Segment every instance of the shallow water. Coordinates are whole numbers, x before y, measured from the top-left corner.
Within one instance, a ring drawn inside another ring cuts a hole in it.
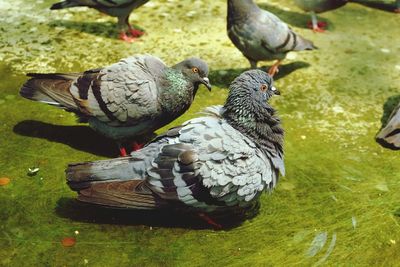
[[[0,266],[177,266],[270,265],[279,266],[302,265],[397,265],[400,254],[400,175],[399,152],[384,149],[373,140],[380,127],[384,104],[389,97],[398,96],[400,89],[400,15],[356,4],[348,4],[343,8],[320,15],[331,23],[326,34],[314,34],[303,27],[308,18],[289,1],[257,1],[261,6],[270,10],[292,25],[296,31],[313,40],[320,50],[290,54],[277,77],[276,86],[283,94],[272,101],[283,120],[286,133],[285,147],[287,175],[281,179],[275,191],[262,197],[259,215],[235,228],[216,232],[195,220],[163,214],[130,213],[93,208],[73,201],[75,195],[65,183],[64,169],[68,163],[116,156],[117,151],[113,143],[93,133],[86,125],[77,123],[73,115],[49,106],[22,99],[17,94],[27,72],[72,72],[107,65],[132,54],[151,53],[171,64],[190,56],[201,56],[211,67],[210,81],[215,85],[211,93],[201,87],[191,110],[167,127],[175,125],[195,116],[203,107],[224,102],[229,82],[249,65],[230,42],[225,33],[226,1],[151,1],[132,15],[131,21],[148,32],[135,44],[126,44],[115,39],[114,19],[84,8],[51,12],[47,9],[53,1],[0,1],[0,34],[0,175],[11,178],[10,184],[0,187]],[[77,237],[75,247],[64,248],[59,241],[68,236]],[[35,176],[27,176],[28,168],[41,168]]]

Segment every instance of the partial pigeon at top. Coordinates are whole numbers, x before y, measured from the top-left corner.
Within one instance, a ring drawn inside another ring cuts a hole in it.
[[[349,1],[347,0],[294,0],[297,6],[298,6],[303,10],[307,12],[310,12],[311,16],[311,25],[314,32],[323,32],[326,25],[326,23],[318,22],[316,15],[316,13],[320,13],[338,8],[344,5]]]
[[[396,0],[395,4],[396,6],[395,10],[394,11],[394,12],[399,13],[400,13],[400,0]]]
[[[148,0],[67,0],[57,3],[53,4],[51,7],[52,10],[73,7],[85,6],[96,9],[99,11],[114,17],[118,17],[118,26],[120,30],[120,39],[130,42],[135,40],[135,37],[139,37],[145,33],[139,30],[132,27],[129,22],[129,17],[131,12],[135,9],[145,4]],[[131,37],[126,34],[131,33]]]
[[[256,201],[262,192],[274,188],[277,184],[279,173],[284,174],[283,150],[283,141],[284,133],[275,111],[267,102],[272,95],[280,93],[273,86],[271,76],[260,70],[251,70],[243,73],[231,83],[229,95],[224,106],[217,106],[206,109],[205,116],[189,120],[182,125],[171,129],[140,150],[133,152],[130,157],[74,164],[70,164],[66,171],[68,183],[71,189],[79,192],[78,200],[91,203],[113,207],[139,209],[149,209],[172,208],[202,212],[225,212],[231,210],[244,209]]]
[[[390,116],[386,125],[381,129],[376,138],[377,142],[381,144],[382,146],[395,150],[399,150],[400,148],[400,102],[395,109],[392,112]]]
[[[199,58],[189,58],[171,67],[167,67],[159,58],[149,55],[139,55],[133,57],[129,57],[107,67],[89,70],[82,73],[27,74],[32,78],[25,83],[21,89],[20,93],[23,97],[61,107],[76,113],[82,120],[88,121],[91,127],[102,134],[115,140],[123,140],[147,135],[172,121],[184,113],[190,106],[192,102],[200,84],[204,84],[210,90],[211,86],[208,78],[208,65]],[[122,149],[120,154],[126,154]]]
[[[233,43],[243,54],[249,61],[252,68],[257,68],[257,61],[266,60],[278,60],[269,70],[269,74],[273,76],[278,70],[278,68],[288,52],[292,51],[311,50],[316,48],[311,41],[305,39],[291,30],[286,24],[273,14],[267,11],[261,9],[251,0],[228,0],[227,30],[229,37]]]

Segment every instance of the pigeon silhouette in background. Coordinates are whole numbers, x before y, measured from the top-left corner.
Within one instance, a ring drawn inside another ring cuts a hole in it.
[[[312,22],[307,25],[315,32],[324,32],[327,25],[327,23],[325,22],[318,22],[317,18],[316,13],[321,13],[338,8],[344,5],[349,1],[347,0],[294,0],[297,6],[301,8],[303,10],[310,13],[311,17],[311,21]]]
[[[130,25],[129,21],[129,17],[132,11],[148,2],[150,0],[68,0],[53,4],[50,9],[52,10],[84,6],[88,7],[93,8],[108,15],[118,18],[118,27],[120,31],[119,39],[129,42],[132,42],[138,37],[142,36],[145,33],[140,30],[134,28]]]

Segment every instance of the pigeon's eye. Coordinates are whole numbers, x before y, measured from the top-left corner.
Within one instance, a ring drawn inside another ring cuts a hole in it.
[[[260,89],[262,92],[266,92],[268,88],[269,87],[265,84],[262,84],[260,88]]]
[[[193,67],[192,70],[193,73],[198,73],[199,71],[200,70],[196,67]]]

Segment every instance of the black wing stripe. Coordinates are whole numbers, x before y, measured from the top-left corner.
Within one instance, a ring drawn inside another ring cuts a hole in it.
[[[111,121],[119,121],[109,109],[108,109],[106,104],[102,98],[100,84],[99,76],[97,76],[96,79],[94,79],[91,86],[93,94],[98,103],[100,108],[106,115]]]
[[[291,35],[290,33],[292,32],[288,32],[287,36],[284,42],[280,45],[275,48],[275,51],[278,51],[282,49],[288,44],[290,40]]]

